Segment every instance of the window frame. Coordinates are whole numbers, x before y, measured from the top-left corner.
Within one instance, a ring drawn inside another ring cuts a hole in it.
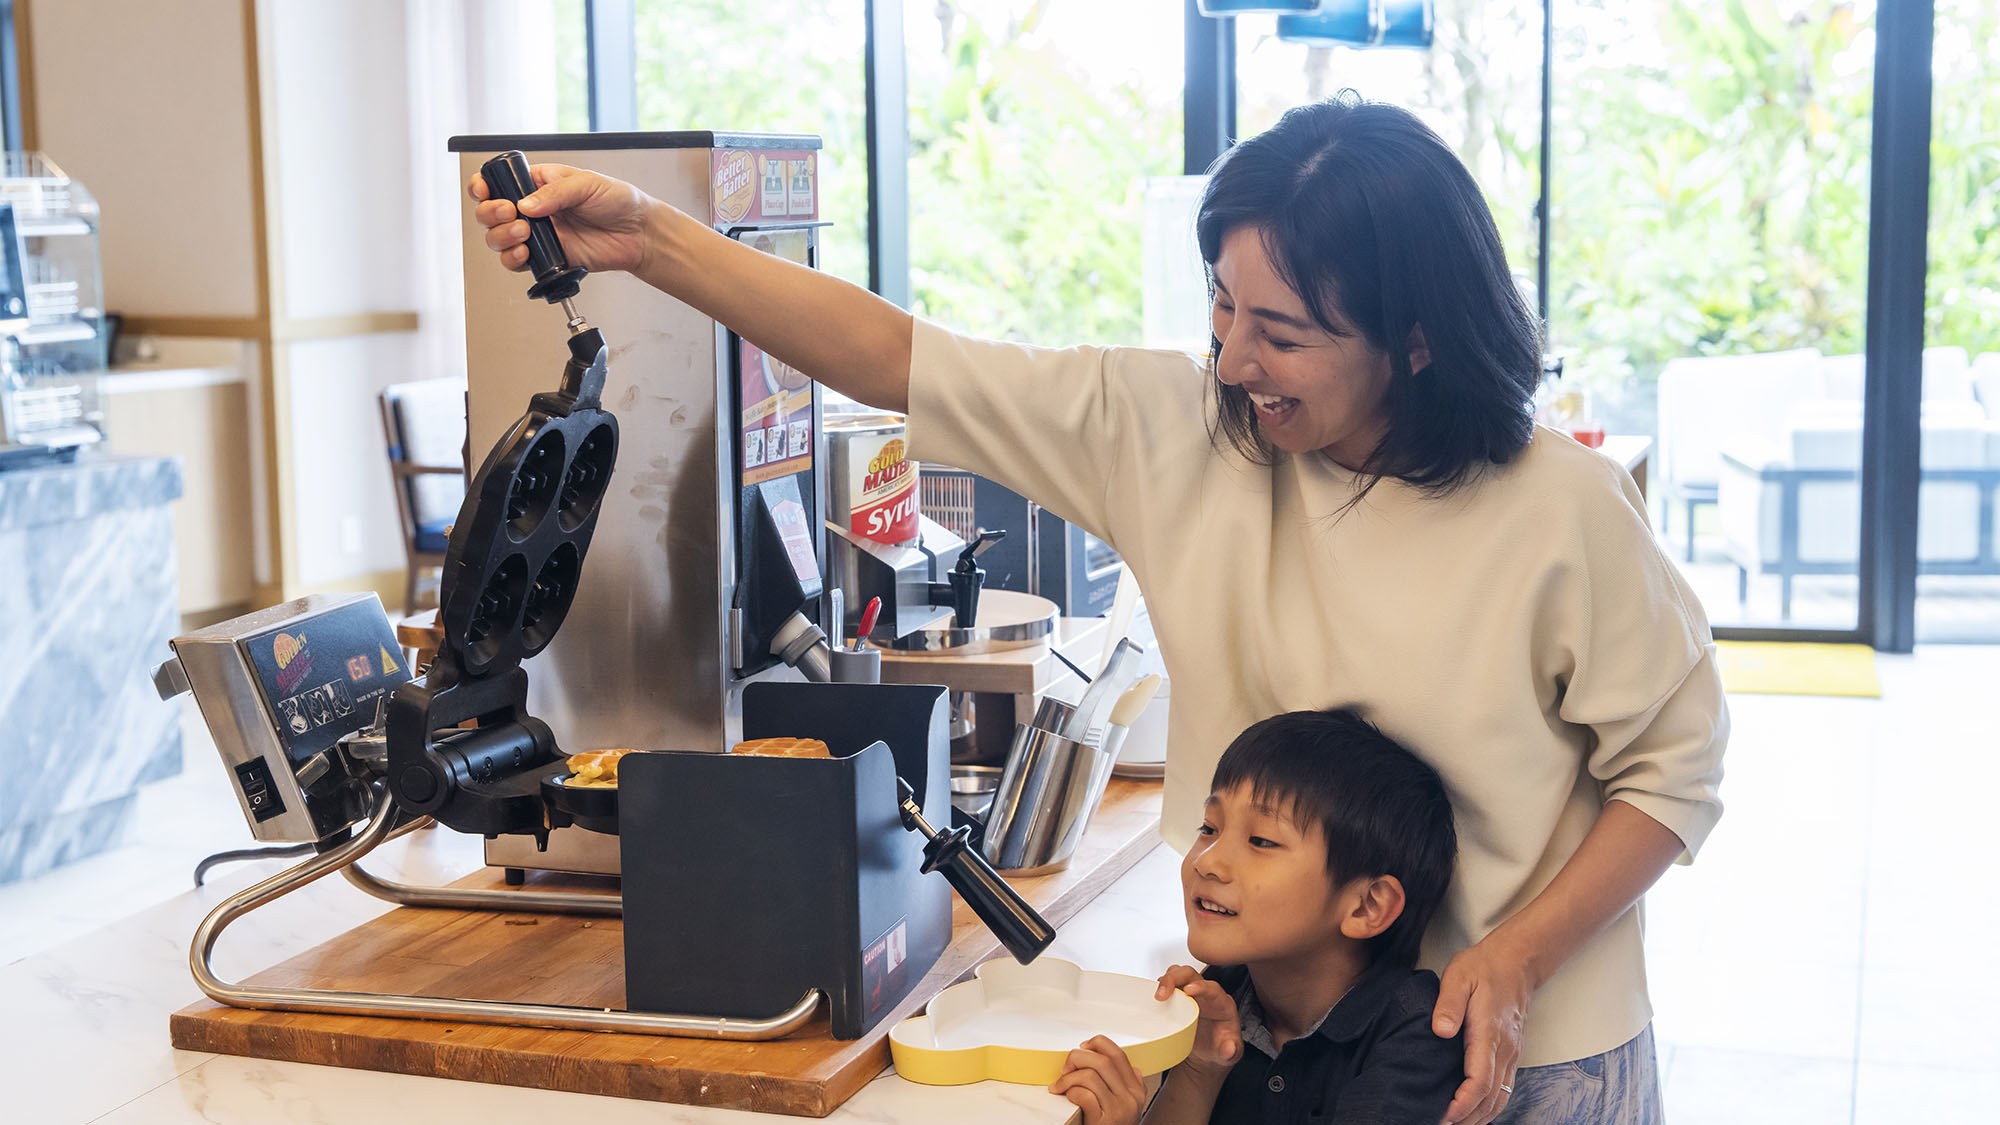
[[[1910,652],[1915,638],[1921,372],[1926,274],[1934,0],[1878,5],[1873,105],[1865,350],[1864,445],[1860,477],[1862,530],[1856,624],[1850,629],[1718,627],[1718,638],[1864,643],[1886,652]],[[866,10],[865,75],[870,289],[905,308],[909,303],[907,89],[901,0],[861,0]],[[1200,174],[1235,140],[1238,90],[1234,22],[1201,16],[1195,0],[1185,0],[1184,165],[1187,174]],[[592,129],[631,128],[636,118],[632,0],[586,0]],[[1550,136],[1554,79],[1550,64],[1552,0],[1543,0],[1542,155],[1538,230],[1541,294],[1548,293],[1547,204],[1552,177]],[[9,136],[14,132],[19,98],[11,50],[4,50]],[[0,47],[12,48],[12,20]],[[0,0],[0,12],[11,12],[12,0]]]

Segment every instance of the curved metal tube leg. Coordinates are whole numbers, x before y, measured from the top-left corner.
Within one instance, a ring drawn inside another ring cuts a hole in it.
[[[190,969],[201,991],[217,1002],[243,1008],[450,1021],[737,1040],[777,1039],[806,1025],[819,1005],[819,991],[811,989],[791,1008],[767,1019],[743,1019],[404,995],[227,984],[216,977],[209,963],[221,931],[237,918],[352,863],[390,839],[423,825],[422,819],[396,827],[392,797],[385,787],[376,798],[366,830],[348,841],[224,900],[199,924],[190,947]]]
[[[622,895],[546,891],[498,890],[419,886],[383,879],[351,863],[340,872],[348,882],[371,896],[403,906],[415,907],[622,916]]]

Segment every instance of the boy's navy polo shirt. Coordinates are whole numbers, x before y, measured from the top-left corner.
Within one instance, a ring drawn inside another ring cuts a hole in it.
[[[1461,1036],[1441,1040],[1431,1031],[1431,1020],[1440,989],[1436,974],[1378,964],[1370,968],[1312,1031],[1279,1047],[1274,1058],[1245,966],[1210,968],[1204,975],[1238,998],[1239,1011],[1250,1015],[1242,1057],[1227,1076],[1209,1120],[1212,1125],[1436,1125],[1463,1079],[1464,1052]]]

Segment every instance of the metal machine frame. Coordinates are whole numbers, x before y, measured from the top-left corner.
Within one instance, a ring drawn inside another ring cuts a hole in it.
[[[354,865],[380,845],[432,823],[426,817],[397,825],[394,798],[386,785],[378,789],[366,828],[343,843],[223,900],[198,926],[190,947],[190,970],[203,993],[217,1002],[240,1008],[399,1018],[417,1018],[575,1030],[624,1032],[731,1040],[768,1040],[782,1037],[806,1025],[820,1004],[820,992],[811,989],[791,1008],[767,1019],[744,1019],[391,994],[226,983],[216,976],[210,963],[214,946],[229,923],[338,869],[357,887],[376,897],[404,905],[558,913],[620,914],[619,897],[550,892],[422,888],[381,880]]]

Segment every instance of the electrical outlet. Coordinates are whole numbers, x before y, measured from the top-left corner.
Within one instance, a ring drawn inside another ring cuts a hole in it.
[[[362,523],[359,517],[350,515],[342,518],[340,528],[341,550],[345,555],[359,555],[362,550]]]

